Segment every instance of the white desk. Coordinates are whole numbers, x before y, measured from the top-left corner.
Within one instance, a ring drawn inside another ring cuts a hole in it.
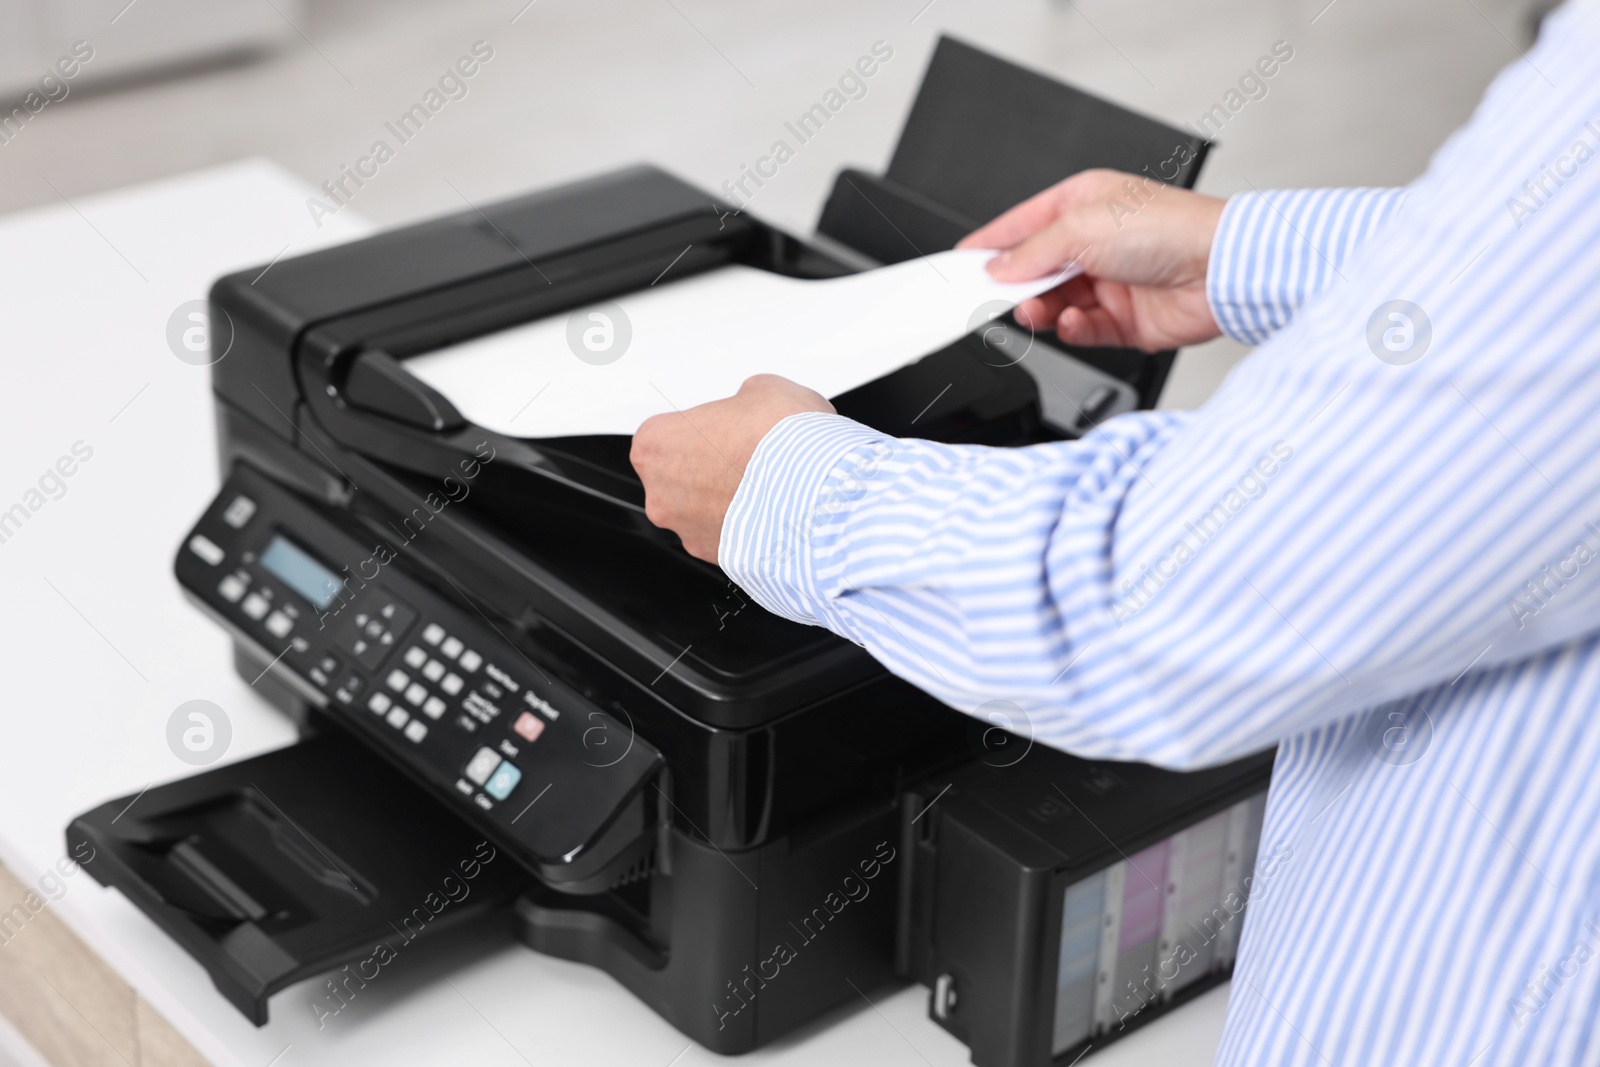
[[[194,772],[166,748],[165,722],[179,703],[202,697],[226,709],[234,734],[226,759],[244,758],[292,741],[291,727],[234,674],[225,634],[183,601],[170,571],[174,549],[217,486],[208,370],[178,361],[166,345],[166,323],[174,307],[203,295],[218,274],[359,235],[369,228],[346,212],[314,229],[304,203],[311,189],[272,164],[247,162],[0,220],[0,327],[4,356],[0,450],[0,512],[21,500],[43,472],[81,440],[93,449],[58,499],[48,499],[0,549],[0,660],[6,681],[5,730],[0,736],[0,858],[23,882],[32,882],[63,855],[63,828],[71,816],[107,799]],[[271,1024],[255,1029],[216,993],[201,968],[123,898],[79,872],[53,910],[208,1058],[225,1067],[463,1063],[481,1067],[581,1063],[647,1067],[716,1063],[598,970],[542,957],[487,930],[459,944],[418,947],[318,1031],[308,982],[273,998]],[[742,1059],[746,1064],[966,1064],[966,1049],[927,1020],[924,989],[868,990],[875,1004],[852,1004],[794,1037]],[[1218,989],[1095,1057],[1097,1067],[1211,1063],[1227,994]]]

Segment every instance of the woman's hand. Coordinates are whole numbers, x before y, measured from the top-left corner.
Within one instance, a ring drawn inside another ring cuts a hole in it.
[[[677,533],[689,554],[716,564],[723,521],[751,457],[766,433],[787,416],[804,412],[835,412],[828,400],[816,392],[775,375],[765,374],[748,378],[735,396],[647,419],[633,436],[630,459],[646,490],[646,517],[654,524]]]
[[[1016,313],[1021,324],[1036,329],[1055,327],[1064,343],[1092,347],[1130,347],[1152,352],[1210,340],[1221,333],[1206,300],[1205,279],[1212,242],[1225,201],[1116,171],[1094,170],[1079,173],[1025,201],[962,240],[958,247],[1003,249],[989,265],[991,275],[1001,281],[1023,281],[1047,275],[1076,260],[1085,273],[1017,306]]]

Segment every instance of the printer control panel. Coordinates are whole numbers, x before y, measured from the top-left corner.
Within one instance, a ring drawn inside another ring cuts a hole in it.
[[[304,502],[248,467],[239,467],[180,547],[175,570],[185,591],[304,698],[337,718],[546,876],[589,867],[599,838],[613,848],[632,828],[618,825],[663,763],[658,751],[623,721],[550,676],[496,631],[493,624],[460,596],[447,599],[405,573],[405,540],[393,536],[379,546],[363,545]]]

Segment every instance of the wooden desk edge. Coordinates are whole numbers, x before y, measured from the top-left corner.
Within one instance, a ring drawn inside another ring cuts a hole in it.
[[[142,997],[53,912],[48,898],[38,887],[25,884],[4,866],[0,866],[0,1014],[50,1063],[58,1067],[210,1067],[208,1063],[149,1002]]]

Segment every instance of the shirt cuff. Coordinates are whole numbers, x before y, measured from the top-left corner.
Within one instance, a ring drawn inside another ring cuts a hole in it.
[[[1278,190],[1237,194],[1228,200],[1216,231],[1207,272],[1207,296],[1214,318],[1225,334],[1243,344],[1258,345],[1291,321],[1301,306],[1340,276],[1339,268],[1370,240],[1403,201],[1405,188],[1353,188],[1337,189]]]
[[[785,417],[765,435],[753,454],[723,522],[718,555],[720,566],[752,599],[774,613],[801,623],[824,625],[831,612],[816,579],[812,554],[813,540],[831,524],[841,521],[844,508],[864,493],[864,482],[875,476],[879,466],[893,451],[894,439],[839,415],[810,412]]]

